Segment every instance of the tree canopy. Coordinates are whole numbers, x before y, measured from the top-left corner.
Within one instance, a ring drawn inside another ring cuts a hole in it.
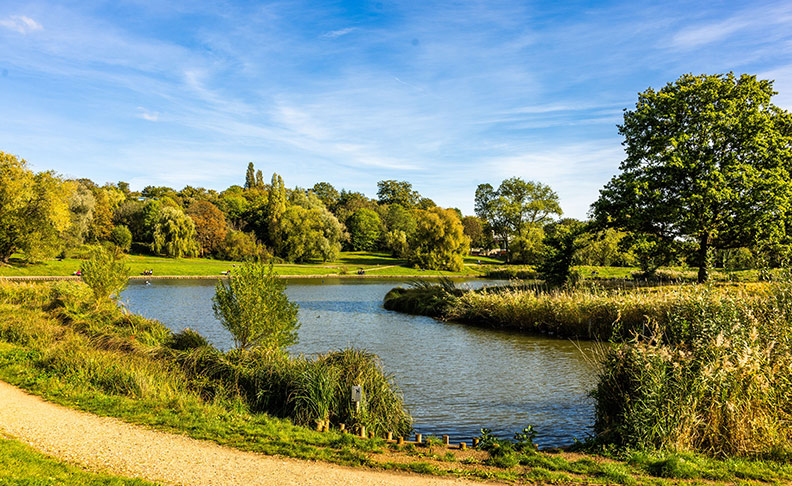
[[[416,210],[417,227],[410,239],[408,261],[421,268],[437,270],[462,271],[463,267],[463,258],[469,249],[469,238],[464,235],[463,225],[454,210],[435,207],[427,210]]]
[[[7,263],[12,254],[18,251],[34,257],[42,257],[56,250],[60,244],[59,235],[70,226],[70,218],[67,188],[59,178],[49,172],[34,173],[28,169],[26,161],[0,151],[0,261]]]
[[[792,117],[771,103],[772,83],[747,75],[729,75],[685,75],[657,91],[650,88],[640,94],[634,110],[624,111],[624,122],[619,128],[626,154],[619,173],[600,192],[600,198],[592,205],[592,214],[600,224],[624,229],[637,235],[646,234],[652,244],[669,245],[678,240],[693,240],[697,246],[696,260],[699,266],[699,281],[707,280],[711,249],[733,248],[778,240],[785,234],[792,196],[789,171],[792,158]]]
[[[408,209],[415,207],[419,204],[421,197],[419,193],[412,189],[412,184],[406,181],[386,180],[382,180],[377,183],[378,189],[378,199],[381,204],[398,204]]]
[[[530,226],[541,226],[551,221],[554,215],[558,216],[562,214],[557,193],[545,184],[533,181],[526,181],[516,176],[503,181],[496,191],[490,184],[481,184],[477,187],[475,195],[475,210],[478,216],[487,221],[492,229],[501,239],[506,249],[509,250],[509,240],[514,237],[521,238],[525,236]]]

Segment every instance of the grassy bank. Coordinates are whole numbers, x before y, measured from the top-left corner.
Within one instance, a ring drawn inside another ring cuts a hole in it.
[[[630,448],[704,454],[716,457],[774,458],[787,462],[792,456],[792,282],[700,286],[692,285],[622,290],[608,290],[593,288],[545,291],[538,287],[512,287],[461,292],[449,282],[438,284],[419,283],[408,289],[393,289],[386,297],[385,306],[391,309],[440,316],[447,319],[531,333],[541,333],[578,339],[594,339],[621,343],[606,350],[596,393],[596,443]]]
[[[279,275],[297,276],[320,275],[357,275],[360,270],[367,275],[392,276],[480,276],[490,265],[500,262],[492,259],[468,257],[465,261],[465,269],[461,272],[434,271],[422,270],[408,266],[404,260],[395,258],[385,253],[353,252],[343,252],[335,262],[317,262],[301,264],[276,264],[274,268]],[[125,259],[130,268],[130,275],[142,275],[145,270],[153,270],[154,276],[168,275],[173,276],[220,276],[223,272],[232,271],[241,262],[235,262],[196,258],[170,258],[141,255],[130,255]],[[9,265],[0,265],[0,277],[53,276],[70,276],[79,269],[84,260],[76,258],[66,258],[61,260],[53,259],[38,263],[27,263],[14,258]]]
[[[247,355],[221,354],[205,345],[201,337],[187,331],[174,335],[155,322],[111,308],[85,306],[82,284],[67,282],[44,284],[0,283],[0,378],[58,403],[102,415],[106,415],[250,451],[329,461],[343,464],[524,483],[552,481],[563,484],[667,484],[679,484],[678,480],[755,483],[792,481],[792,470],[786,462],[739,459],[720,461],[693,454],[631,452],[631,448],[603,449],[605,456],[563,452],[538,452],[501,442],[493,447],[464,451],[443,448],[437,439],[401,446],[375,438],[363,440],[337,430],[344,410],[333,405],[335,384],[346,383],[346,374],[365,381],[365,373],[382,376],[364,385],[366,390],[377,390],[376,380],[384,387],[387,380],[367,354],[353,351],[329,354],[314,360],[289,359],[282,355]],[[378,425],[372,418],[360,417],[374,431],[399,429],[393,423]],[[316,432],[314,420],[327,416],[331,424],[329,432]],[[371,399],[360,413],[382,416]],[[286,405],[300,414],[278,409],[274,404]],[[395,413],[396,425],[405,416]],[[387,395],[387,389],[370,394]]]

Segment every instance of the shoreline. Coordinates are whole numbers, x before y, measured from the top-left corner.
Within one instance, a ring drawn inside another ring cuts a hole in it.
[[[321,279],[328,278],[351,279],[426,279],[452,278],[450,279],[463,278],[486,279],[486,277],[474,274],[460,275],[388,275],[366,274],[362,275],[340,274],[313,274],[311,275],[278,275],[279,278],[288,279]],[[134,275],[129,277],[129,280],[184,280],[193,279],[197,280],[228,279],[227,275]],[[66,276],[55,276],[0,276],[0,281],[59,281],[80,280],[81,277],[72,275]]]

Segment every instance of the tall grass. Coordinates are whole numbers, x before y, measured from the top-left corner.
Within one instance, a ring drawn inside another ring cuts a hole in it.
[[[254,351],[222,353],[208,344],[200,335],[190,330],[174,334],[161,324],[126,312],[109,303],[97,307],[86,285],[71,282],[60,282],[53,284],[16,284],[0,283],[0,340],[27,348],[31,353],[27,357],[39,371],[59,378],[65,388],[73,385],[110,395],[167,403],[184,399],[219,404],[224,407],[236,408],[240,402],[249,411],[291,419],[295,424],[312,426],[318,421],[343,423],[350,428],[363,426],[379,435],[389,431],[404,435],[411,430],[411,420],[393,379],[384,372],[376,355],[348,348],[314,358],[292,357],[282,352]],[[351,406],[351,385],[362,385],[365,393],[360,411]]]
[[[596,391],[596,430],[600,441],[638,448],[652,448],[699,452],[716,456],[754,456],[780,458],[792,458],[792,285],[788,283],[767,285],[763,292],[752,296],[739,293],[720,295],[719,305],[713,305],[709,290],[702,290],[676,302],[663,321],[654,323],[650,333],[632,339],[614,348],[607,354]]]
[[[792,282],[710,286],[689,285],[628,290],[608,290],[596,287],[549,291],[538,287],[491,288],[457,295],[439,288],[401,289],[402,306],[420,309],[429,302],[444,318],[528,332],[620,343],[607,349],[595,393],[597,442],[629,447],[703,453],[714,456],[792,457]]]

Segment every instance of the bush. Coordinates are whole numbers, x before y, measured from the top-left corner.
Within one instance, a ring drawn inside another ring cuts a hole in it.
[[[117,225],[112,229],[110,236],[110,241],[112,242],[123,251],[127,251],[130,249],[132,242],[132,235],[130,230],[126,226],[122,225]]]
[[[297,318],[298,305],[289,301],[285,293],[285,284],[275,275],[271,264],[267,267],[261,263],[246,263],[236,268],[227,283],[218,281],[213,299],[213,309],[216,317],[232,335],[237,349],[245,350],[254,347],[262,347],[272,349],[284,348],[297,342],[297,334],[300,324]]]
[[[109,250],[97,245],[92,251],[90,259],[82,264],[80,268],[81,278],[91,288],[96,304],[109,299],[115,300],[128,283],[129,267],[122,263],[123,256],[115,249]]]

